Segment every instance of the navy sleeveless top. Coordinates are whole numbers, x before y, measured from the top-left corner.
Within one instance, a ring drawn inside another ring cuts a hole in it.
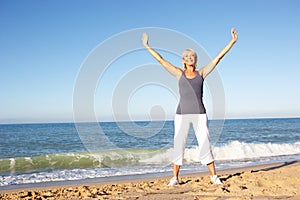
[[[203,84],[204,80],[197,70],[196,75],[194,78],[190,79],[186,77],[185,72],[184,70],[179,80],[179,90],[180,98],[176,113],[177,114],[205,114],[206,110],[204,106],[202,98],[203,98]]]

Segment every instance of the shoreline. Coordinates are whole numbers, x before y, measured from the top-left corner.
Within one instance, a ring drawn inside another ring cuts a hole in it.
[[[18,188],[0,189],[0,198],[8,199],[19,198],[29,198],[31,193],[31,199],[35,199],[34,197],[42,196],[47,199],[76,199],[80,198],[115,199],[165,199],[182,198],[193,199],[210,198],[214,199],[215,196],[226,199],[229,198],[237,197],[243,193],[243,196],[251,198],[259,196],[264,199],[281,198],[300,199],[300,169],[300,160],[274,163],[222,170],[218,170],[218,174],[224,185],[214,185],[209,182],[209,172],[204,172],[181,174],[179,177],[181,181],[180,185],[173,187],[166,186],[171,176],[166,174],[160,176],[146,177],[134,177],[130,178],[125,176],[120,180],[105,180],[101,181],[96,179],[89,179],[78,181],[51,182],[51,185],[35,184],[25,184],[26,187]]]
[[[103,184],[115,184],[131,182],[148,181],[154,181],[152,180],[171,178],[172,176],[172,171],[168,172],[154,173],[141,174],[125,175],[106,177],[93,178],[76,180],[50,181],[46,182],[30,183],[11,185],[4,186],[0,187],[0,195],[4,191],[11,191],[16,192],[33,188],[43,188],[47,189],[49,188],[53,189],[61,187],[70,186],[70,187],[74,186],[87,185],[95,185],[99,186]],[[222,169],[217,169],[218,176],[224,173],[233,173],[237,171],[243,171],[254,170],[264,168],[272,167],[286,163],[287,162],[281,162],[279,161],[277,162],[260,164],[260,163],[247,166],[238,167]],[[207,168],[207,171],[192,172],[180,171],[179,177],[184,177],[188,176],[193,177],[198,177],[209,176],[209,172]],[[299,161],[288,161],[288,163],[296,162],[300,163],[300,159]]]

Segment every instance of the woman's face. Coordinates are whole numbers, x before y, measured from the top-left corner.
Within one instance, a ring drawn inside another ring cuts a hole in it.
[[[183,53],[182,62],[183,60],[183,64],[185,64],[189,66],[195,66],[197,61],[197,58],[196,54],[192,51],[186,51]]]

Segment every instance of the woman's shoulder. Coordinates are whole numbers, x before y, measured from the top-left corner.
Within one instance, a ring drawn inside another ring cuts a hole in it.
[[[176,76],[175,77],[179,80],[184,72],[184,70],[180,68],[177,67],[176,70]]]
[[[198,70],[197,69],[197,73],[203,78],[203,70],[201,70],[204,68],[202,68]]]

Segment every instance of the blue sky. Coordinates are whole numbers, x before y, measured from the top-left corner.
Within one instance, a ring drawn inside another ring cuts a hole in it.
[[[300,81],[300,66],[298,61],[300,49],[300,2],[296,0],[244,1],[178,1],[141,1],[135,0],[119,1],[115,0],[109,1],[61,1],[57,0],[41,1],[32,1],[0,0],[0,89],[1,93],[0,104],[0,123],[60,122],[73,121],[73,90],[81,65],[94,48],[109,38],[122,32],[138,28],[149,27],[159,27],[177,31],[188,36],[196,41],[213,57],[230,41],[230,27],[235,27],[239,35],[239,40],[233,48],[223,59],[217,68],[222,79],[226,100],[226,118],[287,117],[300,117],[300,95],[299,91]],[[135,103],[130,105],[129,112],[137,119],[145,119],[154,99],[158,96],[165,100],[156,102],[166,109],[168,118],[172,118],[176,108],[177,100],[173,95],[152,86],[148,86],[133,98]],[[99,120],[112,120],[110,110],[104,107],[111,107],[109,93],[101,92],[101,98],[96,90],[95,95],[95,112]],[[127,69],[134,68],[135,58],[146,63],[155,62],[147,52],[137,52],[137,57],[131,54],[128,58],[123,58]],[[174,64],[180,66],[180,60],[162,52],[160,53]],[[110,74],[120,74],[122,70],[112,68]],[[105,87],[105,83],[100,81],[98,88]],[[107,87],[102,91],[108,91],[112,88]]]

